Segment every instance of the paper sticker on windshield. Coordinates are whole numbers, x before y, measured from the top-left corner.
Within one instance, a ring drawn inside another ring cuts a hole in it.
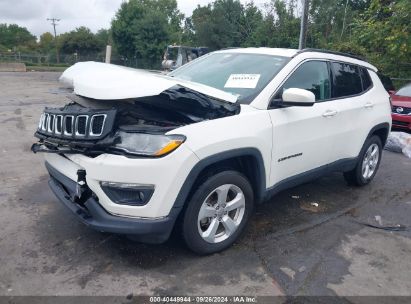
[[[256,88],[258,82],[260,78],[260,74],[231,74],[228,79],[224,86],[226,88],[243,88],[252,89]]]

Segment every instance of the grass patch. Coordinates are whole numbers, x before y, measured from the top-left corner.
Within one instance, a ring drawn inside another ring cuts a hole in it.
[[[36,65],[29,65],[31,66],[27,66],[27,71],[32,71],[49,72],[62,72],[68,68],[68,66],[54,66]]]

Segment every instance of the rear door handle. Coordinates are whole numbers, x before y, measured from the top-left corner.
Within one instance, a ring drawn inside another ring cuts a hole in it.
[[[374,104],[370,102],[369,102],[365,104],[364,107],[365,108],[373,108],[374,106]]]
[[[335,110],[328,110],[321,115],[324,117],[330,117],[335,116],[338,112]]]

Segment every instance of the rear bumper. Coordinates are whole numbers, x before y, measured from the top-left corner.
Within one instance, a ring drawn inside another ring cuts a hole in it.
[[[411,130],[411,115],[404,115],[396,114],[392,113],[392,127],[395,128],[400,129]]]
[[[132,236],[136,240],[147,243],[161,243],[167,240],[170,235],[177,217],[181,208],[172,208],[170,214],[166,217],[155,219],[131,218],[113,215],[108,213],[93,196],[89,198],[81,205],[74,202],[74,197],[76,190],[76,183],[53,168],[50,164],[45,163],[50,175],[49,185],[51,189],[60,201],[65,206],[74,214],[78,217],[81,222],[94,229],[101,232],[105,232],[123,234]]]

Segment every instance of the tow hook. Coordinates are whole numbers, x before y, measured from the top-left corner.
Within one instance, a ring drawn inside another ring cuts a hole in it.
[[[76,194],[74,198],[75,202],[80,204],[84,204],[84,202],[88,199],[91,194],[91,192],[87,185],[86,180],[86,172],[84,169],[80,169],[78,170],[77,171],[77,179],[76,190]]]

